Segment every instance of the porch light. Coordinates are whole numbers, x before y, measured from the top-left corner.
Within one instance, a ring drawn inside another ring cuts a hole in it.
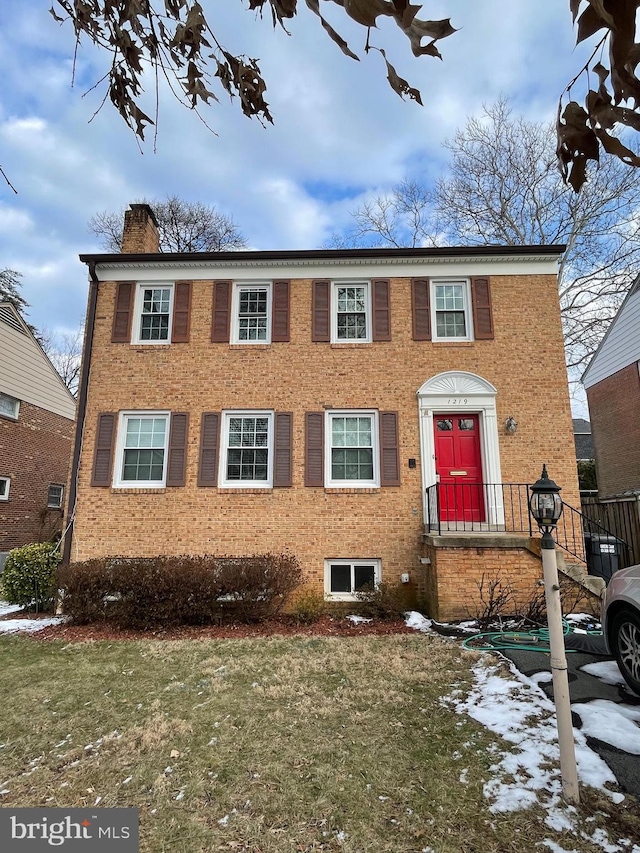
[[[563,796],[570,805],[579,804],[579,792],[573,732],[563,631],[562,614],[555,545],[552,533],[558,522],[563,510],[563,504],[559,494],[561,489],[548,475],[545,464],[543,466],[541,478],[530,487],[531,494],[529,508],[542,533],[541,552],[544,580],[550,651],[550,660],[558,737]]]
[[[530,512],[543,533],[550,534],[551,530],[556,527],[563,510],[563,504],[559,494],[561,488],[548,476],[546,465],[543,465],[541,478],[530,487],[531,495],[529,503]]]
[[[518,428],[518,423],[513,416],[509,416],[505,422],[505,431],[509,434],[515,434]]]

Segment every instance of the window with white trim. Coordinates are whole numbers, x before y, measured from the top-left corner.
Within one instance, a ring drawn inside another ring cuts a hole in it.
[[[431,300],[433,340],[456,341],[472,339],[471,299],[469,282],[464,280],[456,281],[442,281],[432,280],[431,284],[432,288]]]
[[[377,411],[326,411],[326,426],[325,484],[330,487],[379,487],[379,464]]]
[[[122,488],[157,488],[164,487],[166,480],[166,469],[170,416],[168,412],[122,412],[120,416],[116,449],[116,463],[114,473],[114,486]]]
[[[233,289],[232,302],[232,326],[231,343],[243,344],[264,343],[271,343],[271,283],[257,284],[235,284]]]
[[[381,581],[381,563],[380,559],[360,560],[337,560],[325,560],[325,598],[332,600],[352,601],[357,600],[357,593],[374,589]]]
[[[19,400],[9,395],[0,392],[0,415],[16,420],[18,419],[20,403]]]
[[[59,509],[63,507],[64,486],[60,484],[51,484],[49,487],[47,504],[48,508],[52,508]]]
[[[332,342],[368,342],[372,341],[371,320],[371,291],[369,282],[340,283],[335,281],[332,286],[332,315],[331,322],[332,326],[331,337]]]
[[[235,488],[271,488],[273,481],[273,438],[274,416],[272,411],[223,411],[223,423],[221,447],[220,486]]]
[[[7,501],[9,496],[10,481],[10,477],[0,477],[0,501]]]
[[[132,342],[139,344],[162,344],[169,343],[171,339],[171,331],[174,289],[173,284],[140,283],[136,290],[134,313],[134,321]]]

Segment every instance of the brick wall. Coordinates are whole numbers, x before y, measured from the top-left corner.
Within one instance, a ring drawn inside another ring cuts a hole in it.
[[[599,495],[604,496],[640,489],[640,420],[638,416],[640,404],[640,380],[638,364],[634,363],[587,389],[587,394],[595,451]]]
[[[73,421],[22,401],[17,422],[0,416],[0,477],[10,477],[9,501],[0,501],[0,552],[33,542],[50,540],[62,527],[62,510],[46,510],[50,483],[64,485],[66,490],[71,454],[73,427]]]
[[[308,580],[322,588],[325,558],[381,559],[384,579],[396,582],[403,571],[417,577],[423,525],[417,391],[426,380],[443,371],[456,369],[476,373],[495,385],[503,482],[534,482],[544,461],[567,501],[579,506],[573,437],[555,276],[491,276],[495,340],[455,344],[412,341],[410,279],[391,278],[392,341],[358,345],[311,343],[311,280],[291,280],[291,342],[257,347],[210,343],[212,282],[193,282],[190,343],[156,347],[110,343],[116,284],[100,283],[83,446],[72,560],[108,554],[153,555],[160,553],[249,554],[258,551],[289,549],[299,557]],[[304,487],[304,412],[333,408],[371,408],[399,412],[400,488],[341,491]],[[201,414],[227,408],[269,409],[293,412],[293,487],[287,489],[230,491],[196,486]],[[186,486],[148,492],[90,487],[90,482],[98,413],[133,409],[166,409],[190,412]],[[501,426],[510,415],[520,424],[515,435],[507,435]],[[410,457],[419,460],[416,468],[407,467]]]

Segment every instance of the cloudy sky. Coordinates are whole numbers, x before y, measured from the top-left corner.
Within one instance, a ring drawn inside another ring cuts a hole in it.
[[[437,176],[447,161],[442,142],[485,104],[504,94],[530,119],[552,119],[560,93],[580,66],[567,0],[540,3],[508,0],[426,0],[426,18],[450,17],[459,32],[439,43],[444,60],[412,57],[403,37],[385,25],[379,38],[399,73],[422,91],[424,107],[400,99],[387,84],[381,56],[370,54],[357,63],[342,55],[301,1],[299,16],[290,23],[291,38],[254,15],[243,0],[201,0],[228,50],[258,58],[269,87],[266,96],[276,124],[265,129],[223,98],[205,113],[214,136],[194,115],[162,95],[156,153],[152,133],[141,154],[136,139],[109,105],[89,122],[102,96],[100,90],[84,94],[105,72],[104,58],[88,50],[80,52],[76,84],[72,87],[73,32],[69,24],[58,25],[48,11],[52,0],[1,0],[0,9],[0,163],[19,193],[0,183],[0,269],[8,267],[23,273],[23,294],[31,304],[29,321],[57,332],[74,330],[83,320],[87,290],[86,268],[76,259],[80,252],[100,251],[100,245],[87,229],[88,218],[100,211],[121,209],[133,200],[175,194],[189,200],[212,204],[235,219],[252,249],[317,248],[350,225],[350,213],[367,195],[389,188],[406,176],[428,181]],[[360,54],[365,32],[350,24],[337,6],[323,3],[332,22]],[[147,110],[153,114],[153,92],[149,86]]]

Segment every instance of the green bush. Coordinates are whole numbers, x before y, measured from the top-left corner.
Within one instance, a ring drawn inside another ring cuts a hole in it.
[[[123,628],[145,629],[182,624],[199,625],[233,620],[244,622],[260,621],[275,615],[283,606],[287,597],[300,584],[301,572],[297,559],[289,555],[265,554],[247,557],[179,556],[160,556],[151,558],[110,557],[74,563],[60,569],[57,574],[58,585],[62,592],[63,611],[77,623],[88,623],[103,619]]]
[[[35,543],[11,550],[7,558],[1,580],[1,592],[3,599],[10,603],[34,608],[38,611],[53,609],[57,591],[56,568],[60,561],[60,553],[54,543]]]
[[[581,491],[594,491],[598,489],[597,482],[595,460],[582,460],[577,463],[579,482],[579,487]]]

